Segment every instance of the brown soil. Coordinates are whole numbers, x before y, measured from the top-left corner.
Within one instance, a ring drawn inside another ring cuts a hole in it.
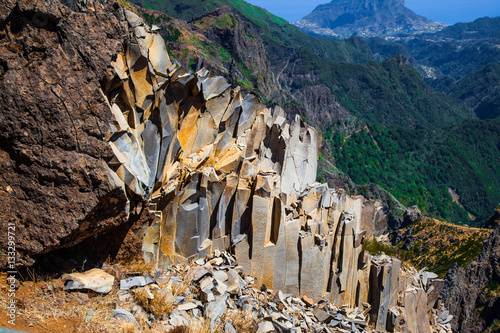
[[[78,298],[85,294],[64,292],[62,283],[60,279],[40,282],[26,281],[21,283],[20,287],[16,290],[17,310],[14,326],[10,323],[5,308],[10,300],[8,296],[9,288],[6,281],[7,273],[0,273],[0,303],[2,303],[2,311],[0,311],[0,327],[27,332],[53,333],[88,332],[109,332],[114,331],[107,325],[99,325],[95,318],[86,324],[85,319],[88,310],[95,310],[97,320],[105,316],[113,310],[107,303],[108,297],[89,293],[87,301],[85,296]]]

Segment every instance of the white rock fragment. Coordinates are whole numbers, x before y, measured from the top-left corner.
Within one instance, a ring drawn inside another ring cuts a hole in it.
[[[84,273],[80,273],[64,274],[62,277],[62,281],[66,283],[65,290],[69,290],[82,289],[92,290],[99,293],[109,293],[112,289],[115,278],[111,275],[105,272],[101,269],[94,268]]]

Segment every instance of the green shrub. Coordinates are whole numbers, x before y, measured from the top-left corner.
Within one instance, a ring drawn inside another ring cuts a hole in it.
[[[371,240],[367,240],[363,241],[362,248],[366,251],[372,255],[379,255],[383,253],[390,256],[396,257],[404,261],[406,257],[406,251],[397,248],[389,245],[387,245],[378,241],[375,238]]]

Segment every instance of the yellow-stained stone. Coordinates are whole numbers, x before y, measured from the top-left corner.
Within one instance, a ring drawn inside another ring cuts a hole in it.
[[[192,148],[192,152],[196,152],[210,145],[214,142],[216,137],[218,133],[218,128],[209,112],[204,112],[197,121],[196,128],[199,129],[196,134],[196,138],[194,144]]]
[[[153,83],[149,69],[147,59],[141,56],[130,68],[130,78],[133,84],[135,95],[135,102],[136,106],[143,109],[147,109],[150,105],[151,101],[145,101],[149,97],[151,100],[153,97]]]
[[[226,149],[219,158],[215,165],[215,170],[225,173],[229,173],[234,170],[239,164],[241,160],[241,151],[235,144],[230,148]]]
[[[189,110],[187,114],[183,119],[181,123],[179,132],[178,136],[179,142],[184,152],[182,156],[186,157],[192,153],[192,149],[194,145],[198,129],[196,125],[199,117],[201,113],[200,109],[196,109],[193,105]]]
[[[118,53],[115,61],[111,62],[111,64],[113,67],[116,73],[121,80],[125,80],[128,76],[127,72],[128,68],[126,62],[126,60],[124,54],[120,53]]]

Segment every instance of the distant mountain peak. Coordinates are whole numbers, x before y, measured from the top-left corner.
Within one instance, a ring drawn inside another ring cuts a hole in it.
[[[434,22],[422,16],[416,14],[411,10],[404,6],[404,0],[334,0],[329,3],[317,6],[308,16],[293,24],[301,29],[311,34],[337,39],[346,38],[355,35],[362,37],[383,37],[414,34],[424,32],[434,32],[440,30],[447,25]]]

